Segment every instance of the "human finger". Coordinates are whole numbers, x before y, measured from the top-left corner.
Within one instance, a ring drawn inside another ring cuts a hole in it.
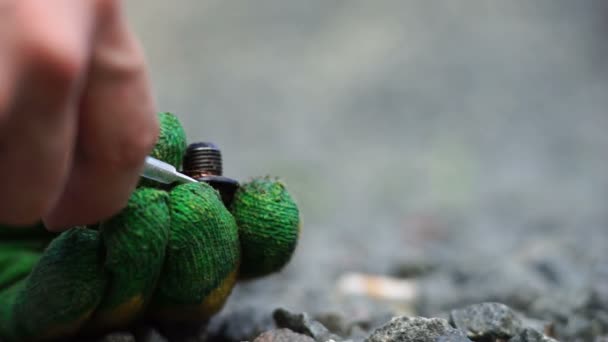
[[[44,219],[45,223],[51,230],[61,230],[73,225],[95,223],[112,215],[125,206],[130,195],[136,186],[145,157],[153,149],[158,133],[158,125],[143,56],[140,48],[127,26],[118,0],[99,1],[99,29],[96,34],[88,77],[81,103],[78,127],[77,148],[73,168],[64,191],[53,210]]]
[[[81,75],[86,63],[88,46],[87,42],[92,31],[90,6],[86,2],[65,0],[52,1],[53,12],[48,10],[48,4],[41,6],[39,1],[23,0],[5,9],[3,16],[10,18],[10,37],[4,36],[7,49],[3,51],[1,63],[4,70],[8,72],[0,81],[0,95],[4,94],[4,107],[0,109],[3,119],[0,126],[0,185],[4,194],[0,199],[0,222],[15,225],[27,225],[37,222],[52,205],[58,196],[67,176],[72,156],[72,148],[75,137],[76,117],[75,99],[78,95]]]

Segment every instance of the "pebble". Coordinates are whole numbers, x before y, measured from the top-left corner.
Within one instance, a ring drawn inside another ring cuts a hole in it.
[[[276,328],[272,316],[272,311],[255,307],[245,307],[240,309],[221,313],[217,316],[211,319],[208,326],[207,333],[207,338],[212,341],[250,341],[264,332]]]
[[[365,315],[357,317],[351,314],[347,315],[334,312],[314,315],[313,318],[322,324],[331,332],[344,338],[357,339],[361,340],[368,336],[374,330],[383,325],[393,317],[398,315],[389,312],[375,311],[369,315]]]
[[[521,318],[507,306],[501,303],[485,302],[487,303],[473,304],[462,309],[452,310],[450,313],[450,323],[455,327],[465,332],[469,338],[473,339],[488,338],[499,338],[508,339],[516,335],[523,329]]]
[[[296,333],[288,329],[275,329],[266,332],[257,337],[253,342],[315,342],[315,340],[309,336],[302,334]]]
[[[403,316],[393,318],[390,322],[376,330],[364,342],[382,342],[405,341],[428,342],[436,342],[441,338],[443,342],[453,341],[464,342],[470,341],[464,333],[451,327],[446,320],[438,318],[408,317]]]
[[[316,341],[321,342],[327,342],[328,340],[341,341],[342,339],[338,336],[330,332],[324,325],[313,319],[306,313],[295,314],[280,308],[273,313],[273,317],[278,328],[286,328],[298,333],[307,335],[311,337]]]

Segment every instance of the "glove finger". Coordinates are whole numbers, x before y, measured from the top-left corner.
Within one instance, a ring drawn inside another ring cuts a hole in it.
[[[240,257],[240,248],[237,228],[233,217],[224,206],[217,192],[207,184],[200,183],[178,185],[170,193],[171,225],[170,235],[164,269],[151,303],[150,311],[151,317],[182,321],[207,319],[221,308],[235,284]]]
[[[0,225],[0,291],[4,290],[17,281],[26,277],[30,272],[39,259],[44,249],[56,234],[50,233],[41,225],[37,225],[29,227],[13,227]]]
[[[160,130],[158,138],[154,148],[150,155],[155,158],[163,161],[172,165],[178,169],[181,167],[183,157],[187,147],[185,131],[179,120],[174,114],[167,112],[160,112],[158,115]],[[141,178],[138,186],[153,187],[163,187],[164,185],[149,179]]]
[[[151,154],[154,157],[170,164],[179,169],[182,163],[182,159],[185,153],[186,147],[186,137],[184,129],[179,120],[174,114],[167,112],[162,112],[158,114],[160,126],[160,133],[156,144]]]
[[[99,329],[117,328],[128,324],[142,313],[145,305],[153,291],[162,268],[169,236],[170,216],[168,202],[169,196],[167,192],[148,188],[139,188],[131,195],[127,207],[117,215],[101,224],[100,228],[102,239],[106,248],[106,256],[105,267],[110,277],[109,283],[103,299],[91,321],[94,328]]]
[[[1,335],[4,341],[18,341],[20,337],[18,334],[16,320],[14,312],[15,303],[19,293],[23,290],[25,283],[26,282],[20,281],[5,289],[0,292],[0,337]]]
[[[233,201],[231,211],[239,228],[239,233],[243,254],[239,278],[246,279],[264,276],[279,271],[287,264],[295,250],[299,236],[300,222],[298,207],[284,186],[280,181],[266,177],[254,179],[248,183],[242,184],[236,193]]]
[[[0,295],[0,316],[0,335],[11,336],[18,340],[37,340],[69,335],[79,330],[82,325],[92,314],[102,298],[107,280],[103,267],[103,257],[101,241],[98,231],[82,228],[74,228],[63,233],[51,243],[28,277],[17,283],[11,288]]]
[[[91,55],[88,60],[86,77],[79,101],[78,125],[73,160],[67,179],[57,199],[43,217],[46,226],[56,231],[79,224],[91,224],[110,217],[124,208],[139,179],[139,175],[146,156],[152,149],[158,133],[158,124],[142,51],[128,27],[121,1],[113,0],[93,1],[96,5],[96,24],[94,34],[89,42]],[[84,1],[70,1],[76,4]]]

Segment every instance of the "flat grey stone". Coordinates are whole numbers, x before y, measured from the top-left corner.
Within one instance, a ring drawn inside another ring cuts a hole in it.
[[[444,342],[453,341],[469,341],[463,332],[457,330],[450,326],[446,320],[438,318],[408,317],[403,316],[393,318],[390,322],[374,331],[364,342],[396,342],[400,341],[417,342],[435,342],[442,337]]]
[[[473,339],[488,338],[499,338],[508,339],[516,335],[523,329],[521,318],[507,306],[503,304],[488,302],[468,306],[462,309],[452,310],[450,314],[450,321],[453,326],[465,332],[469,338]]]

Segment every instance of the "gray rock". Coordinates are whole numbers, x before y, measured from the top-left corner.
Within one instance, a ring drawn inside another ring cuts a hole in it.
[[[333,334],[322,324],[314,320],[306,313],[295,314],[283,309],[278,309],[272,314],[278,328],[286,328],[302,334],[308,335],[318,342],[325,342],[329,340],[339,341],[343,340],[338,336]]]
[[[314,315],[313,319],[319,322],[325,327],[332,333],[342,336],[347,336],[351,327],[351,323],[343,315],[333,312],[329,313],[323,313]]]
[[[604,308],[604,301],[608,299],[603,297],[603,292],[602,285],[593,283],[593,290],[586,286],[581,289],[556,291],[550,295],[543,296],[536,301],[532,307],[532,314],[539,317],[546,317],[555,323],[554,327],[555,335],[564,340],[582,340],[591,341],[596,337],[608,334],[608,308]]]
[[[468,306],[462,309],[452,310],[450,314],[450,323],[455,327],[465,332],[469,338],[475,339],[484,338],[502,338],[507,339],[516,335],[523,329],[521,318],[514,313],[508,306],[498,303],[482,303]]]
[[[363,339],[371,334],[371,332],[384,324],[396,315],[383,312],[377,312],[357,317],[348,316],[344,314],[332,312],[333,313],[325,313],[314,315],[313,318],[322,324],[332,333],[345,338],[358,339]]]
[[[564,324],[571,320],[573,313],[584,312],[588,311],[588,307],[594,303],[593,295],[591,291],[586,288],[572,290],[564,289],[557,291],[553,291],[538,297],[533,303],[530,308],[530,313],[538,317],[548,317],[552,320]]]
[[[272,311],[262,309],[255,307],[247,307],[222,313],[211,320],[208,326],[207,333],[207,339],[214,341],[250,341],[264,332],[275,328],[274,322],[272,316]]]
[[[511,342],[557,342],[557,340],[546,336],[537,330],[531,329],[526,328],[513,338],[508,341]]]
[[[315,340],[307,335],[296,333],[288,329],[274,329],[266,332],[257,337],[253,342],[314,342]]]
[[[427,342],[434,342],[441,338],[443,342],[452,341],[469,341],[466,337],[463,332],[457,330],[450,326],[446,320],[437,318],[409,317],[402,316],[393,318],[391,321],[373,332],[364,342],[392,342],[396,341]]]
[[[520,312],[515,312],[520,318],[522,322],[522,327],[526,329],[536,330],[537,331],[542,332],[546,334],[554,335],[555,327],[554,322],[546,320],[541,320],[528,317]]]

